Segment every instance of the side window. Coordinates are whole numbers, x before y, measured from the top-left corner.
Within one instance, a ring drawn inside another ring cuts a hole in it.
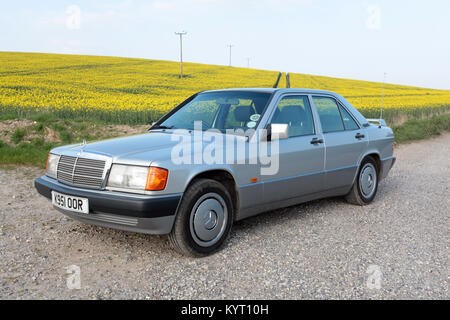
[[[294,137],[314,134],[314,127],[312,114],[310,104],[307,96],[289,96],[282,98],[273,116],[271,123],[277,124],[281,123],[289,125],[289,137]]]
[[[355,121],[350,115],[346,109],[341,105],[339,105],[344,123],[345,129],[348,130],[358,130],[359,128],[358,124]]]
[[[323,132],[326,133],[330,132],[343,131],[344,127],[339,108],[336,102],[333,98],[314,96],[313,99],[315,105],[321,122]]]

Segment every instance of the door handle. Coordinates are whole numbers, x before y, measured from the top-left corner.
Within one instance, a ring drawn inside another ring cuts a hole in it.
[[[360,133],[357,133],[355,137],[356,139],[360,139],[365,138],[365,135]]]
[[[324,143],[323,139],[315,138],[313,138],[310,143],[315,145]]]

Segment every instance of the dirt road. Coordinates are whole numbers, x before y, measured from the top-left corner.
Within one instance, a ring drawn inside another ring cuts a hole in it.
[[[166,237],[142,235],[86,225],[70,220],[52,208],[48,200],[38,195],[33,186],[33,179],[43,173],[39,169],[22,167],[0,168],[0,299],[59,298],[116,299],[131,298],[148,299],[179,298],[208,299],[213,298],[242,299],[361,298],[401,299],[406,298],[435,299],[449,299],[450,189],[450,133],[438,138],[401,146],[396,149],[397,162],[387,179],[380,184],[378,196],[372,206],[362,207],[349,205],[339,198],[316,201],[282,210],[273,211],[235,224],[229,241],[224,249],[216,255],[201,259],[186,258],[172,251]],[[67,266],[78,266],[80,270],[81,289],[69,289],[67,285]]]

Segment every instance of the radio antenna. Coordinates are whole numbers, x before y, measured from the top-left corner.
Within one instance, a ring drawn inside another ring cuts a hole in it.
[[[383,79],[382,92],[381,108],[380,113],[380,121],[382,118],[383,111],[384,97],[384,88],[386,80],[387,73],[385,71]]]

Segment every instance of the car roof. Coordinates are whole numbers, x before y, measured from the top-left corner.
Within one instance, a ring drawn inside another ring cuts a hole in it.
[[[203,91],[202,93],[220,92],[235,91],[257,92],[273,93],[277,92],[284,93],[304,93],[323,94],[327,94],[336,95],[336,93],[329,91],[313,89],[297,88],[234,88],[232,89],[225,89],[213,90]]]

